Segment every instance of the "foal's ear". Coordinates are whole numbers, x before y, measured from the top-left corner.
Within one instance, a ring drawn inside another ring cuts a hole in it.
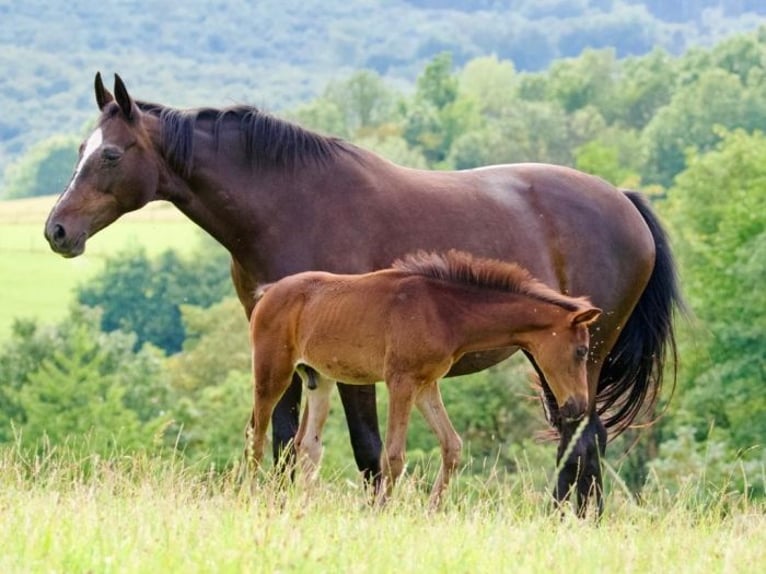
[[[115,83],[114,87],[116,100],[122,112],[126,119],[132,120],[134,116],[133,101],[128,92],[123,81],[118,74],[115,74]]]
[[[602,312],[599,308],[592,307],[573,313],[571,317],[572,326],[589,325],[598,319]]]
[[[104,107],[114,99],[111,93],[104,86],[100,72],[97,72],[95,78],[95,95],[97,103],[99,110],[103,111]]]

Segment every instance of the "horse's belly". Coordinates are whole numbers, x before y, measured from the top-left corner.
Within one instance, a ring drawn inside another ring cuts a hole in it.
[[[454,364],[445,377],[451,377],[469,374],[483,370],[496,364],[508,358],[518,350],[517,346],[505,349],[500,349],[466,354]]]

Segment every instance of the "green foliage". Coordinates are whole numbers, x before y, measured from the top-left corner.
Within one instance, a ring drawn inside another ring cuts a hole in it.
[[[181,308],[184,329],[187,335],[182,352],[168,359],[167,372],[174,394],[174,404],[169,406],[175,424],[168,429],[167,437],[174,440],[189,460],[197,461],[202,460],[221,468],[238,459],[243,451],[245,426],[252,406],[252,378],[250,374],[250,348],[247,322],[238,299],[230,297],[208,308],[185,306]]]
[[[686,294],[697,318],[685,346],[677,424],[695,428],[698,440],[706,440],[708,429],[713,428],[712,438],[727,442],[730,457],[740,450],[747,453],[747,457],[761,457],[766,439],[766,423],[761,415],[766,409],[766,395],[762,392],[766,363],[763,337],[766,332],[766,296],[760,287],[766,280],[766,139],[760,131],[750,135],[739,129],[733,132],[719,132],[720,142],[711,152],[691,155],[688,169],[678,176],[675,186],[669,192],[668,214],[675,229]],[[746,452],[755,445],[756,452]]]
[[[648,182],[669,186],[675,176],[686,167],[686,154],[689,149],[710,150],[720,139],[716,127],[732,128],[741,127],[749,130],[766,128],[766,101],[761,86],[753,90],[742,84],[737,76],[721,69],[714,68],[702,71],[698,79],[691,83],[680,87],[674,94],[669,104],[658,111],[646,128],[644,136],[648,150],[647,164],[644,175]]]
[[[500,60],[495,56],[473,58],[464,66],[459,75],[459,97],[469,98],[475,102],[481,115],[489,120],[502,117],[507,107],[514,105],[518,90],[518,79],[513,62],[505,60]]]
[[[0,442],[13,441],[17,432],[25,448],[41,448],[44,442],[54,445],[68,444],[71,448],[106,455],[117,450],[151,449],[154,438],[166,422],[167,387],[162,372],[161,358],[156,351],[146,348],[137,353],[133,352],[134,336],[116,332],[107,334],[100,331],[98,313],[86,308],[73,308],[68,318],[56,327],[42,328],[31,322],[18,322],[10,342],[0,350],[0,411],[4,424],[0,425]]]
[[[48,138],[32,146],[26,154],[6,169],[4,192],[0,196],[11,199],[54,194],[63,191],[77,159],[77,147],[80,141],[74,136],[68,136],[57,135]]]
[[[405,121],[403,136],[411,147],[419,149],[430,165],[438,165],[447,158],[453,142],[459,135],[469,130],[480,121],[472,99],[458,98],[458,77],[452,72],[452,59],[449,53],[439,55],[427,65],[422,74],[418,77],[416,93],[412,101],[405,105]]]
[[[180,351],[185,338],[180,309],[181,304],[208,306],[232,291],[228,271],[228,256],[224,250],[215,244],[210,245],[186,261],[173,251],[168,250],[155,259],[150,259],[144,249],[129,250],[109,258],[102,273],[78,289],[77,299],[80,304],[101,308],[103,312],[101,321],[102,329],[106,331],[120,330],[137,333],[136,348],[148,342],[171,354]]]
[[[609,121],[633,129],[643,129],[651,120],[658,110],[669,103],[675,86],[677,61],[673,59],[662,49],[656,48],[644,57],[626,59],[621,64],[621,72],[610,94],[610,100],[602,103],[604,114]]]
[[[94,71],[117,72],[147,100],[187,107],[245,102],[278,109],[292,108],[319,95],[328,82],[360,68],[376,72],[390,84],[411,85],[424,64],[446,50],[461,64],[477,56],[495,54],[524,71],[544,70],[554,59],[575,57],[584,50],[611,47],[618,56],[645,54],[658,45],[676,55],[694,45],[705,44],[763,22],[764,10],[753,2],[722,3],[715,15],[702,18],[702,8],[710,2],[683,2],[683,11],[668,10],[652,0],[587,0],[575,2],[402,2],[396,3],[308,0],[285,7],[284,0],[264,0],[255,4],[239,1],[202,0],[171,7],[143,0],[133,2],[130,10],[116,10],[110,5],[88,0],[77,11],[48,0],[36,0],[30,3],[5,3],[2,12],[4,33],[0,38],[0,168],[0,173],[38,142],[58,133],[77,133],[96,113],[90,88]],[[724,66],[745,68],[755,61],[753,52],[732,47]]]
[[[585,172],[600,176],[614,185],[620,185],[628,179],[631,175],[630,171],[620,165],[619,152],[617,148],[607,145],[597,140],[593,140],[575,149],[574,153],[575,157],[575,167]]]
[[[610,101],[613,90],[613,84],[612,80],[617,68],[615,57],[613,50],[585,50],[579,57],[572,59],[556,60],[546,74],[547,80],[547,91],[549,99],[561,105],[565,112],[570,113],[590,105],[600,108]]]

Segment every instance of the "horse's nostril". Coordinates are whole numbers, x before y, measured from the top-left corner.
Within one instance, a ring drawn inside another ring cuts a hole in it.
[[[59,241],[63,240],[65,238],[66,234],[65,230],[62,225],[55,223],[52,236],[54,240]]]

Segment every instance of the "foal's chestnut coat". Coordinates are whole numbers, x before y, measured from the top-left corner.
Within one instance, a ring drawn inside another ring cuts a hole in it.
[[[431,505],[437,505],[458,463],[461,441],[445,411],[437,383],[465,353],[515,346],[527,351],[544,375],[563,415],[572,420],[584,416],[588,406],[587,361],[589,338],[588,325],[601,315],[586,299],[563,296],[532,278],[527,271],[516,265],[488,259],[474,259],[466,253],[451,251],[445,255],[420,253],[396,262],[391,269],[360,275],[337,275],[324,272],[304,272],[286,278],[265,288],[251,318],[255,388],[252,424],[252,457],[257,464],[262,458],[267,425],[275,405],[290,384],[295,369],[305,364],[319,375],[317,387],[308,393],[308,404],[295,441],[305,471],[312,472],[321,456],[321,432],[329,410],[329,394],[336,380],[363,386],[385,380],[389,393],[389,411],[385,450],[381,458],[386,497],[403,468],[406,434],[413,401],[436,434],[441,445],[442,465],[431,495]]]

